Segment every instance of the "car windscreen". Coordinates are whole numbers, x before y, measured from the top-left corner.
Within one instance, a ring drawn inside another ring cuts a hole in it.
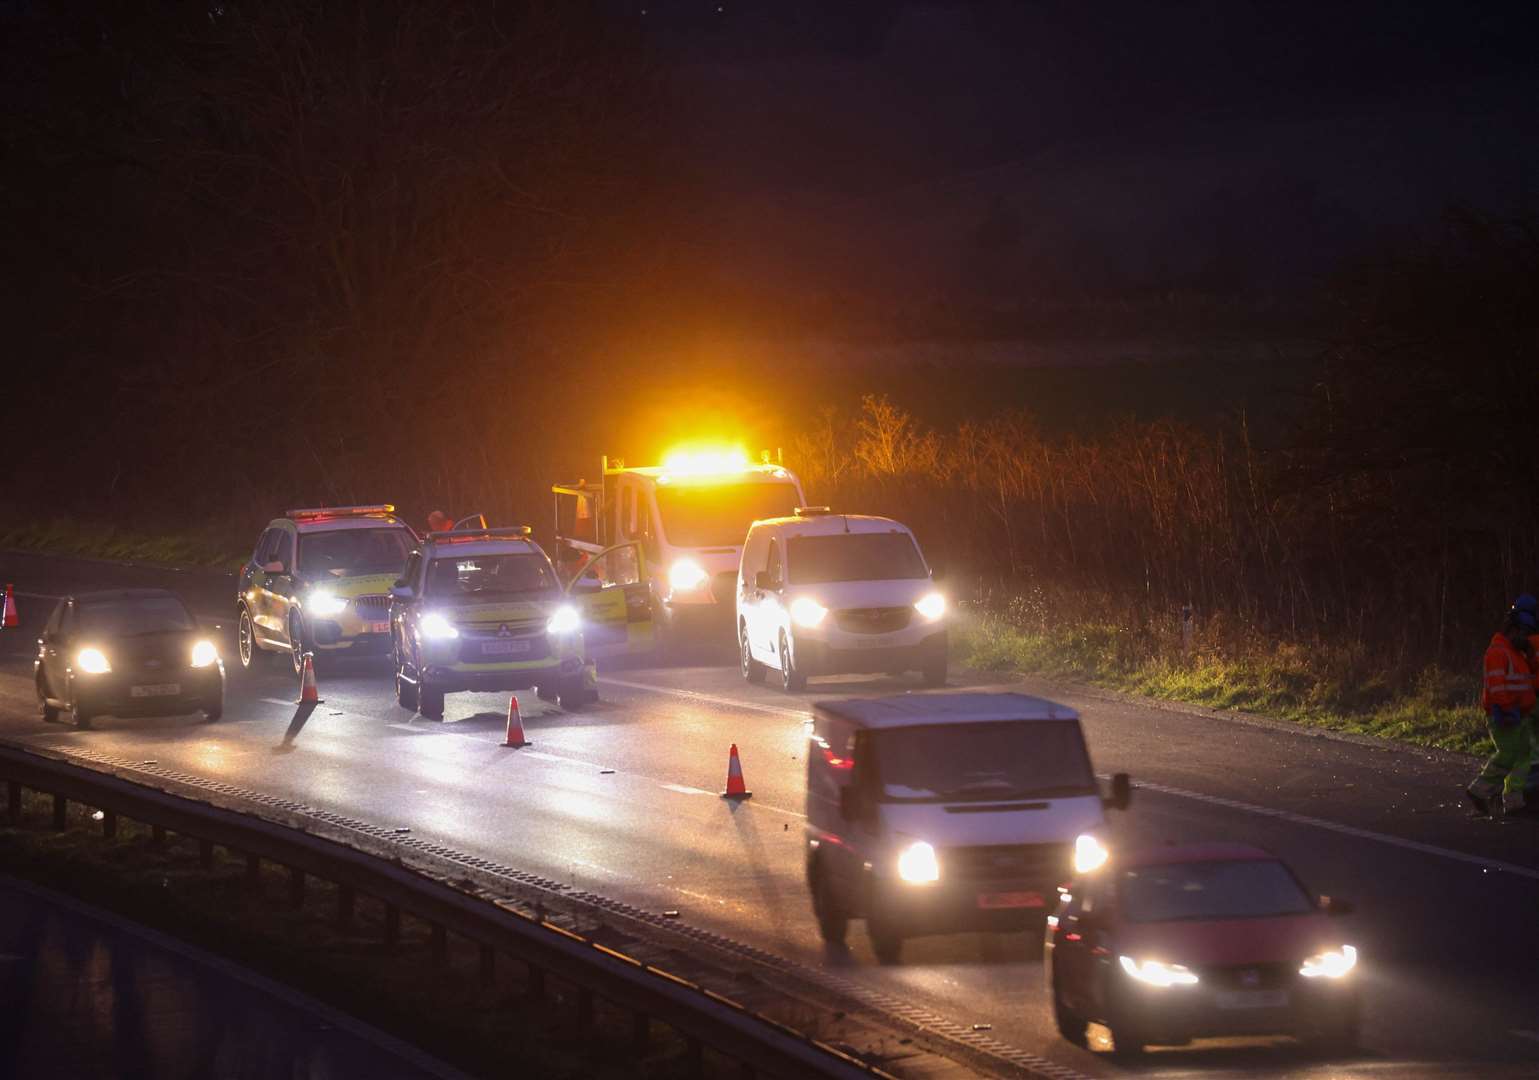
[[[424,593],[426,598],[451,601],[548,592],[555,596],[559,591],[559,584],[546,557],[532,553],[443,556],[435,558],[428,564]]]
[[[344,529],[299,534],[298,566],[299,573],[311,578],[337,577],[376,573],[399,573],[403,568],[412,545],[412,538],[406,530],[398,528]]]
[[[791,537],[787,544],[788,582],[796,585],[857,581],[923,579],[929,575],[911,535],[896,531],[879,533],[857,533]]]
[[[1231,860],[1130,867],[1119,875],[1119,896],[1124,916],[1132,922],[1152,922],[1266,917],[1307,913],[1315,909],[1311,899],[1285,865],[1276,860]]]
[[[883,800],[890,802],[952,802],[1064,797],[1095,794],[1097,789],[1078,721],[1002,721],[907,727],[874,731],[873,738],[877,778]]]
[[[84,638],[108,638],[196,630],[196,622],[182,602],[175,596],[126,598],[77,602],[73,628],[75,635]]]
[[[656,488],[656,500],[661,519],[661,529],[668,542],[678,547],[717,547],[742,545],[750,524],[757,520],[790,515],[798,504],[797,489],[791,483],[769,482],[661,485]]]

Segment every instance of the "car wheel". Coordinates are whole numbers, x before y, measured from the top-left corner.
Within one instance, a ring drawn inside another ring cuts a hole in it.
[[[223,714],[223,701],[215,705],[202,710],[206,720],[209,722],[215,722],[221,719]]]
[[[1124,1061],[1140,1058],[1143,1054],[1147,1043],[1147,1037],[1128,1021],[1120,1020],[1107,1025],[1113,1042],[1112,1057]]]
[[[432,686],[424,682],[419,682],[416,687],[417,705],[418,712],[425,717],[442,720],[444,714],[445,702],[445,695],[443,690]]]
[[[303,671],[303,657],[306,652],[313,652],[313,647],[306,637],[302,618],[297,615],[291,614],[288,623],[290,649],[295,675],[301,675]]]
[[[414,711],[418,708],[418,689],[417,685],[404,677],[404,673],[398,665],[395,674],[395,689],[398,705],[403,708]]]
[[[947,657],[943,654],[936,660],[927,661],[921,671],[923,684],[927,687],[940,687],[945,685],[948,671]]]
[[[566,711],[578,711],[584,706],[597,700],[597,692],[584,686],[582,678],[578,677],[561,681],[558,687],[557,700],[560,707]]]
[[[35,686],[38,698],[41,717],[44,722],[52,723],[57,721],[59,716],[59,710],[48,703],[47,686],[45,677],[40,670],[35,677]]]
[[[819,867],[815,867],[812,876],[812,903],[821,938],[828,944],[842,946],[846,943],[849,916],[836,895],[828,873]]]
[[[1055,1024],[1061,1036],[1071,1044],[1082,1047],[1087,1046],[1087,1037],[1088,1021],[1068,1008],[1063,999],[1056,972],[1053,979],[1052,1005]]]
[[[740,623],[740,670],[745,680],[750,683],[762,683],[765,676],[766,670],[764,665],[752,657],[746,623]]]
[[[879,963],[890,966],[900,962],[903,943],[903,937],[895,928],[879,916],[868,915],[866,919],[868,936],[874,953]]]
[[[77,703],[73,703],[69,711],[69,720],[76,727],[80,729],[87,729],[91,727],[92,715]]]
[[[251,670],[263,659],[264,653],[255,639],[254,626],[249,610],[242,604],[238,619],[238,657],[243,670]]]
[[[782,631],[779,638],[779,646],[781,679],[782,689],[788,692],[795,692],[803,690],[806,685],[806,676],[795,665],[787,635]]]
[[[540,700],[550,703],[554,703],[558,702],[559,693],[557,687],[547,684],[540,684],[535,687],[536,697]]]

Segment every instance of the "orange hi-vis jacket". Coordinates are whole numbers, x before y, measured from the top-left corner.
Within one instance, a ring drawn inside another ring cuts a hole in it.
[[[1511,643],[1505,635],[1500,632],[1494,635],[1485,654],[1482,706],[1488,712],[1494,708],[1527,714],[1534,708],[1536,700],[1534,675],[1527,657]]]

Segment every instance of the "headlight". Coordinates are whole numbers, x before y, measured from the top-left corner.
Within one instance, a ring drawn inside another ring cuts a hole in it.
[[[85,648],[80,651],[76,658],[76,666],[85,673],[94,674],[109,673],[111,669],[107,659],[101,651],[95,648]]]
[[[680,559],[671,565],[668,577],[670,588],[675,592],[690,592],[702,588],[708,581],[708,574],[698,563],[690,559]]]
[[[1184,966],[1152,960],[1138,961],[1125,955],[1118,957],[1122,970],[1135,980],[1151,986],[1164,987],[1183,985],[1195,985],[1199,981],[1197,975]]]
[[[932,622],[942,617],[946,610],[946,600],[943,594],[936,592],[932,592],[925,595],[913,605],[920,615]]]
[[[424,616],[421,622],[421,631],[426,638],[434,640],[451,639],[459,636],[456,628],[443,616],[437,613],[429,613]]]
[[[328,590],[318,589],[310,593],[307,598],[306,605],[312,614],[323,617],[336,615],[342,612],[347,606],[348,601],[337,596]]]
[[[802,596],[793,600],[790,606],[789,611],[792,620],[799,626],[810,629],[819,625],[828,613],[828,609],[810,597]]]
[[[1109,858],[1109,850],[1092,834],[1082,834],[1076,838],[1074,856],[1074,869],[1077,874],[1084,874],[1092,872],[1102,866]]]
[[[211,666],[218,658],[217,650],[212,642],[205,640],[199,640],[193,646],[191,656],[191,667],[200,668]]]
[[[1345,976],[1355,967],[1357,960],[1357,951],[1353,946],[1343,945],[1339,949],[1322,952],[1306,959],[1299,970],[1300,975],[1311,978],[1322,977],[1335,979]]]
[[[563,635],[573,633],[579,628],[580,622],[579,614],[576,608],[569,605],[558,607],[547,622],[547,632],[551,634]]]
[[[939,877],[939,868],[933,846],[927,842],[919,841],[910,845],[900,853],[897,866],[899,875],[902,880],[911,884],[924,884],[936,882]]]

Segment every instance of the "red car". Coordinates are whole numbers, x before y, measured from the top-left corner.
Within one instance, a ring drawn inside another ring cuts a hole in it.
[[[1290,1034],[1338,1051],[1355,1045],[1359,1014],[1357,951],[1343,940],[1337,916],[1351,913],[1351,904],[1310,894],[1286,864],[1262,849],[1232,843],[1152,849],[1113,860],[1063,889],[1056,913],[1048,918],[1043,964],[1059,1031],[1070,1042],[1084,1046],[1089,1021],[1109,1027],[1116,1054],[1135,1055],[1148,1044],[1181,1045],[1196,1037]]]

